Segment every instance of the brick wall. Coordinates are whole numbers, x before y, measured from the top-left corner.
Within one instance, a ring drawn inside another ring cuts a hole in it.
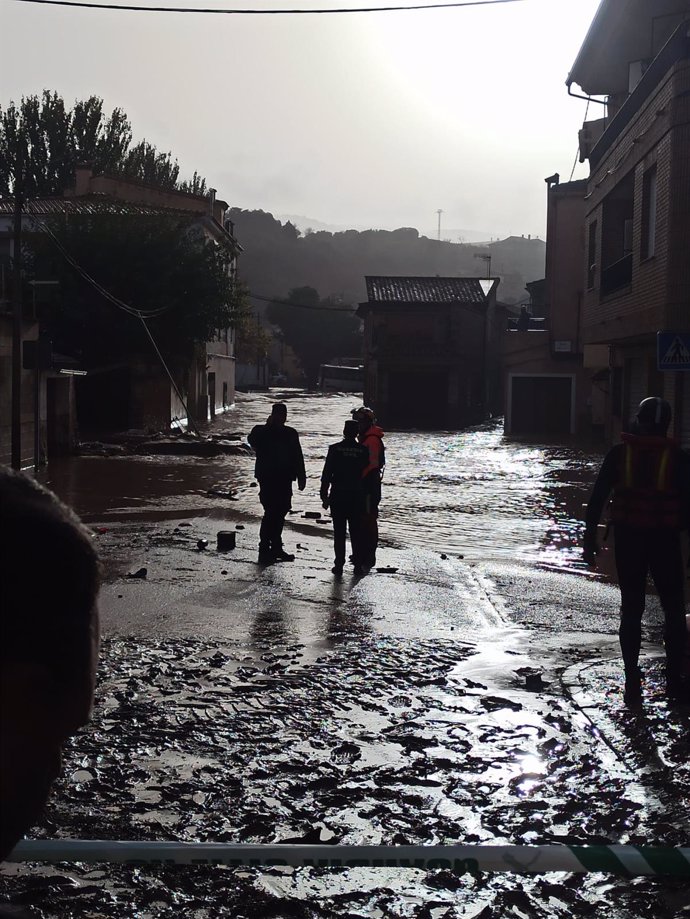
[[[597,222],[597,267],[593,289],[585,291],[583,310],[583,334],[585,342],[617,342],[641,335],[648,336],[669,325],[688,324],[687,316],[682,322],[690,300],[690,270],[689,266],[690,218],[688,212],[690,193],[690,163],[688,127],[688,96],[690,89],[690,62],[684,60],[673,66],[593,172],[589,180],[586,207],[585,240],[592,220]],[[634,181],[634,195],[631,286],[600,299],[603,201],[630,172]],[[654,257],[641,260],[642,220],[642,185],[645,172],[656,164],[657,171],[656,243]]]

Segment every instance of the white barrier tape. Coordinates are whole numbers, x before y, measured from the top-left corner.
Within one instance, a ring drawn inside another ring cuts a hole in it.
[[[111,862],[132,864],[195,865],[217,864],[231,866],[267,867],[272,866],[316,867],[402,867],[426,870],[441,869],[475,873],[479,871],[525,873],[566,872],[599,872],[631,876],[642,875],[676,875],[690,877],[690,848],[639,847],[622,845],[562,846],[553,845],[531,846],[470,845],[404,846],[374,845],[275,845],[53,839],[20,841],[9,857],[9,861],[82,862]]]

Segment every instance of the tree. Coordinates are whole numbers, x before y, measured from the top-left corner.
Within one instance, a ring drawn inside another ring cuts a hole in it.
[[[266,359],[271,343],[271,336],[261,323],[260,319],[248,310],[236,325],[237,330],[235,354],[237,360],[242,363],[251,364]]]
[[[308,385],[314,386],[318,379],[319,365],[339,356],[360,356],[362,347],[359,320],[354,314],[354,307],[351,313],[333,298],[320,299],[318,292],[313,288],[308,286],[291,289],[286,302],[273,301],[268,307],[267,318],[281,329],[285,342],[291,346],[300,360],[307,377]]]
[[[122,109],[116,107],[109,116],[104,112],[102,99],[95,96],[76,102],[72,109],[67,109],[63,99],[56,93],[44,89],[41,97],[33,95],[22,98],[18,107],[12,100],[5,109],[0,108],[0,196],[13,195],[18,151],[22,146],[24,163],[24,193],[29,197],[61,196],[73,184],[76,164],[89,163],[97,173],[117,174],[169,189],[180,189],[204,195],[206,182],[196,172],[191,182],[179,183],[179,165],[170,152],[162,153],[145,139],[133,146],[131,124]]]
[[[191,219],[185,218],[105,212],[50,220],[48,234],[39,228],[28,240],[28,267],[35,278],[59,280],[59,293],[40,320],[56,351],[79,356],[86,366],[126,360],[133,354],[149,354],[152,347],[142,323],[124,307],[113,304],[96,289],[87,276],[127,306],[154,315],[146,323],[166,359],[180,367],[188,361],[195,344],[209,341],[215,332],[241,321],[248,309],[246,290],[229,276],[227,252],[194,232]]]

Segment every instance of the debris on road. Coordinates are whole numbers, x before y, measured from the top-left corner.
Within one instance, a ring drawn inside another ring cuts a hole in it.
[[[134,579],[147,579],[147,567],[142,567],[135,571],[136,572],[131,572],[126,575],[127,578]]]

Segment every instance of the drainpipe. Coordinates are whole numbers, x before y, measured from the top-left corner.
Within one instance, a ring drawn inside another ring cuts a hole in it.
[[[16,159],[14,185],[13,271],[12,356],[11,389],[11,464],[13,469],[21,470],[21,415],[23,307],[22,298],[22,232],[24,177],[24,137],[22,132],[19,137]]]

